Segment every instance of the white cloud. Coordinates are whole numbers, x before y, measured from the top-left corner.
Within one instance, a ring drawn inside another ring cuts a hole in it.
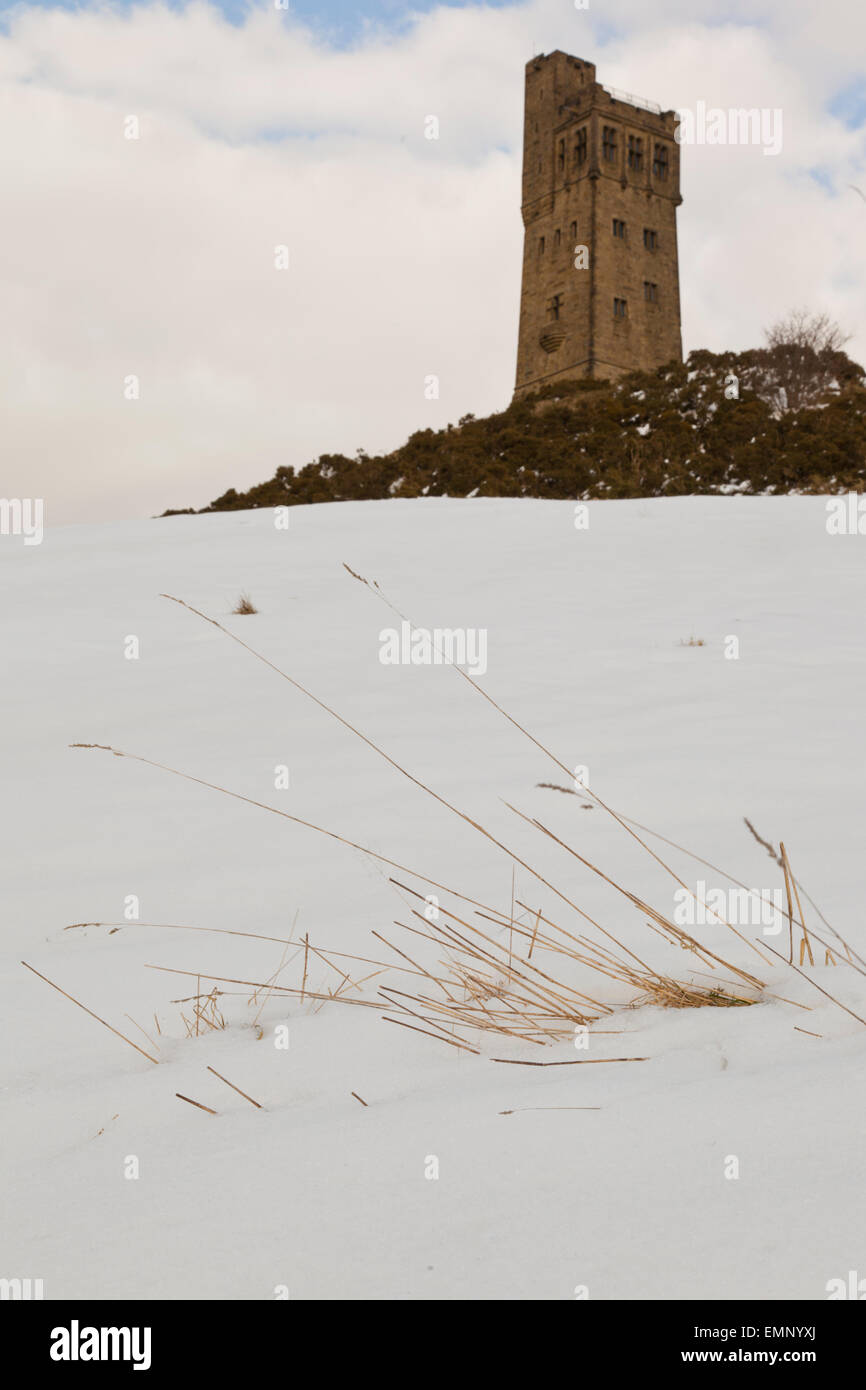
[[[866,206],[846,185],[864,180],[863,136],[823,113],[830,96],[851,77],[849,39],[833,23],[842,10],[831,0],[818,26],[809,6],[768,3],[758,28],[753,7],[714,27],[710,5],[671,3],[663,17],[630,0],[599,12],[574,10],[567,0],[538,0],[509,10],[440,8],[400,36],[372,35],[350,51],[332,51],[268,6],[235,28],[202,3],[181,12],[146,4],[125,17],[109,10],[19,11],[0,40],[0,127],[3,133],[4,227],[0,285],[5,307],[0,356],[4,401],[4,495],[43,495],[49,522],[147,514],[169,505],[202,505],[227,487],[261,482],[281,463],[301,465],[322,452],[393,448],[412,430],[506,405],[513,381],[522,234],[519,184],[523,62],[535,51],[561,46],[597,62],[599,79],[671,105],[782,106],[786,144],[776,160],[752,148],[688,148],[679,224],[685,347],[745,347],[758,343],[762,326],[800,301],[829,311],[853,330],[866,318]],[[592,37],[594,23],[616,24],[623,35],[603,44]],[[141,400],[123,400],[123,379],[132,372],[141,378]],[[831,196],[807,171],[818,166],[841,192]],[[273,267],[274,246],[290,246],[290,270]],[[440,401],[425,400],[424,378],[440,376]],[[124,117],[140,118],[141,139],[124,140]],[[428,114],[439,117],[440,140],[423,138]],[[863,333],[850,350],[866,358]]]

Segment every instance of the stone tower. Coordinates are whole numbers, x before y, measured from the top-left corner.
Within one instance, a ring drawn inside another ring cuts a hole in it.
[[[522,207],[525,232],[516,387],[516,396],[554,381],[580,377],[613,379],[632,369],[649,369],[682,357],[675,208],[680,204],[680,148],[675,139],[676,115],[628,95],[609,91],[596,82],[596,66],[558,51],[532,59],[526,66]]]

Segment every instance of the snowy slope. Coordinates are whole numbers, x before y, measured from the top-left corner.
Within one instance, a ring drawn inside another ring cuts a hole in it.
[[[478,682],[568,766],[588,765],[592,788],[617,809],[767,893],[782,886],[781,872],[742,824],[787,847],[796,874],[831,923],[866,955],[859,844],[864,808],[863,712],[866,539],[827,535],[823,498],[727,498],[591,503],[588,530],[575,530],[572,504],[448,499],[293,508],[287,532],[262,511],[48,531],[41,547],[0,539],[4,650],[2,991],[4,1135],[2,1275],[42,1277],[50,1297],[250,1298],[424,1298],[570,1299],[585,1285],[591,1298],[825,1298],[827,1281],[866,1267],[861,1181],[866,1028],[782,964],[760,969],[774,997],[751,1009],[621,1009],[582,1054],[565,1041],[544,1051],[544,1060],[643,1056],[647,1062],[544,1068],[497,1064],[491,1058],[537,1059],[538,1048],[486,1041],[478,1058],[382,1021],[378,1010],[278,997],[249,1004],[249,987],[222,1000],[228,1028],[188,1040],[176,1000],[195,992],[196,979],[147,969],[150,965],[263,982],[281,965],[278,943],[143,925],[172,923],[286,937],[292,926],[318,946],[396,962],[372,930],[413,953],[425,944],[400,933],[413,904],[378,862],[325,836],[144,764],[67,747],[75,741],[113,745],[290,812],[507,912],[512,894],[512,861],[221,632],[158,595],[170,592],[216,618],[337,710],[403,766],[506,843],[636,951],[660,958],[667,949],[627,901],[517,818],[506,802],[550,825],[590,860],[670,915],[676,884],[600,809],[536,784],[568,779],[449,669],[381,664],[379,632],[398,621],[342,564],[375,581],[420,626],[487,630],[488,669]],[[866,980],[851,969],[817,964],[810,979],[866,1018]],[[157,1067],[20,966],[22,958],[150,1052],[137,1023],[160,1043]],[[651,840],[689,885],[727,883],[687,856]],[[722,926],[707,926],[703,940],[740,964],[760,964]],[[550,911],[551,894],[518,868],[515,897]],[[122,923],[130,894],[140,899],[140,923],[63,931],[70,922]],[[206,1070],[210,1065],[263,1104],[259,1111]],[[309,984],[319,991],[337,978],[314,961]],[[260,612],[229,616],[242,589]],[[219,1111],[214,1117],[176,1099],[177,1091]],[[297,985],[301,960],[293,959],[279,979]],[[278,1025],[289,1024],[289,1050],[273,1045]],[[275,788],[276,766],[289,767],[289,789]],[[627,1003],[623,989],[609,981],[607,1002]],[[725,658],[728,638],[739,638],[739,660]]]

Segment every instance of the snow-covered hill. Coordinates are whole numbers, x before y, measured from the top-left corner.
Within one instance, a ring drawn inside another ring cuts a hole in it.
[[[711,950],[762,975],[765,1001],[751,1008],[627,1009],[628,991],[596,974],[590,991],[618,1009],[581,1052],[567,1040],[544,1049],[486,1037],[477,1056],[381,1021],[381,1011],[221,984],[225,1028],[185,1037],[197,976],[299,984],[304,948],[160,924],[287,937],[338,953],[355,981],[380,967],[347,962],[348,954],[400,963],[374,930],[414,957],[431,947],[400,927],[429,886],[329,837],[160,769],[68,744],[110,744],[302,818],[507,914],[513,898],[582,932],[588,927],[533,876],[234,641],[159,594],[173,594],[215,618],[333,708],[405,769],[491,832],[642,958],[668,962],[672,952],[625,898],[513,813],[539,818],[595,865],[672,917],[677,884],[591,799],[538,786],[570,779],[449,668],[381,663],[382,631],[400,622],[343,564],[372,581],[418,626],[486,632],[487,669],[477,682],[612,807],[768,894],[783,885],[781,870],[743,824],[787,848],[795,874],[831,925],[866,955],[859,845],[864,808],[866,537],[828,535],[824,498],[726,498],[592,503],[583,529],[571,503],[438,500],[296,507],[283,531],[268,511],[48,531],[41,547],[1,538],[4,655],[2,1053],[4,1202],[2,1275],[44,1278],[46,1298],[575,1298],[827,1298],[827,1282],[866,1268],[861,1192],[866,1054],[866,1018],[866,978],[841,962],[797,974],[777,959],[768,966],[720,924],[694,929]],[[689,887],[729,888],[722,874],[647,836]],[[20,965],[23,959],[159,1060],[155,1065]],[[310,952],[307,987],[320,994],[341,983],[334,969]],[[493,1059],[560,1061],[644,1056],[643,1062],[535,1068]],[[407,982],[397,973],[368,980],[355,997]],[[230,616],[243,589],[259,613]],[[263,1105],[258,1110],[207,1069],[213,1068]],[[806,923],[829,935],[809,903]]]

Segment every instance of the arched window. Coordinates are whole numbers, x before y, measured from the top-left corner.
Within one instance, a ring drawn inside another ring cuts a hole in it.
[[[657,177],[662,180],[668,179],[668,151],[666,146],[662,144],[656,144],[654,148],[653,173]]]

